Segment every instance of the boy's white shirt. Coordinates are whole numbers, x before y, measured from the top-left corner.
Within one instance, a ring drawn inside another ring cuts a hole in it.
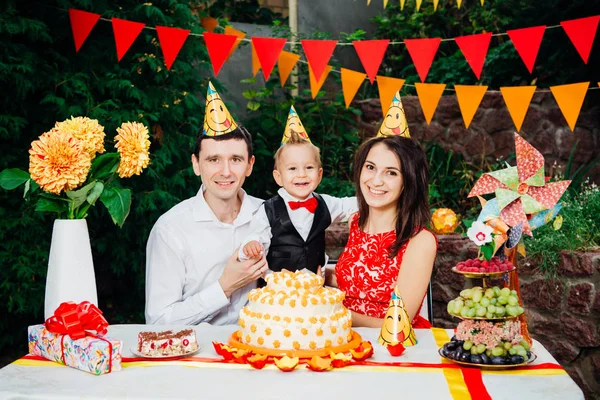
[[[241,261],[250,259],[243,253],[243,247],[251,241],[256,240],[264,247],[264,255],[268,253],[272,237],[270,224],[263,203],[253,217],[250,227],[251,234],[243,240],[238,253],[238,258]],[[310,232],[314,219],[314,213],[309,212],[304,206],[292,211],[288,203],[290,201],[303,201],[315,196],[311,193],[306,199],[297,199],[289,194],[284,188],[279,188],[278,193],[282,198],[286,206],[288,214],[293,225],[305,242]],[[352,214],[358,211],[358,205],[356,197],[350,197],[338,198],[324,194],[320,194],[326,204],[330,214],[332,222],[339,218],[343,221],[347,220]]]

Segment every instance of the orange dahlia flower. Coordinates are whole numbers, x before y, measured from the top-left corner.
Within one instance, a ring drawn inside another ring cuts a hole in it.
[[[141,171],[149,165],[149,150],[150,144],[148,130],[143,124],[135,122],[127,122],[122,124],[120,128],[117,128],[118,135],[115,138],[116,142],[115,146],[120,154],[120,161],[117,172],[121,178],[131,177],[133,175],[140,175]]]
[[[77,187],[86,180],[91,164],[91,158],[82,141],[75,139],[69,132],[52,130],[41,135],[38,140],[32,142],[30,151],[30,163],[29,172],[32,179],[44,190],[58,195],[63,191],[68,191]]]
[[[92,159],[95,157],[96,153],[101,154],[105,152],[104,143],[105,135],[103,126],[99,124],[97,120],[84,117],[73,117],[62,122],[57,122],[54,129],[71,134],[73,137],[82,141],[86,151],[89,153]]]

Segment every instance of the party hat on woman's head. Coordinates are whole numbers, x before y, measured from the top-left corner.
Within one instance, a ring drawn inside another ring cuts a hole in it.
[[[378,340],[381,345],[388,346],[394,346],[400,344],[404,346],[412,346],[417,344],[417,340],[408,314],[406,310],[398,287],[396,287],[393,292],[380,334]]]
[[[410,138],[410,134],[406,118],[399,91],[397,91],[381,125],[379,130],[377,136],[392,136],[396,135]]]
[[[304,126],[301,121],[294,107],[291,106],[286,124],[286,127],[282,138],[281,145],[285,144],[291,136],[291,131],[296,132],[301,138],[306,140],[310,142],[310,138],[309,138]]]
[[[236,129],[237,125],[217,92],[211,82],[209,82],[208,86],[206,102],[206,107],[204,121],[204,135],[211,136],[217,136],[229,133]]]

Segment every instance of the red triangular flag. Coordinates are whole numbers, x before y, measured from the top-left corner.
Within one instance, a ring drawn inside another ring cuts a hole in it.
[[[455,40],[473,71],[478,79],[480,79],[481,74],[485,61],[492,35],[492,33],[485,33],[481,34],[478,34],[466,36],[456,37]]]
[[[421,39],[405,39],[404,41],[420,78],[424,83],[429,70],[441,41],[441,38],[423,38]]]
[[[144,23],[129,21],[117,18],[112,18],[112,22],[114,35],[115,38],[118,61],[120,61],[143,29],[145,25]]]
[[[594,40],[600,19],[600,15],[590,17],[560,22],[566,33],[582,58],[585,64],[587,64]]]
[[[308,62],[314,74],[317,81],[319,81],[330,59],[337,44],[337,41],[333,40],[301,40],[302,45]]]
[[[161,26],[157,26],[156,28],[160,45],[163,53],[163,55],[167,69],[170,69],[187,38],[191,30]]]
[[[273,38],[253,37],[252,41],[263,72],[264,79],[267,80],[278,59],[281,52],[286,43],[286,39],[282,38]]]
[[[69,15],[75,44],[76,52],[78,52],[84,42],[99,19],[101,15],[97,14],[88,12],[74,9],[69,9]]]
[[[219,34],[207,32],[203,34],[207,49],[213,68],[215,77],[217,76],[221,68],[231,51],[238,38],[236,35]]]
[[[546,27],[547,26],[537,26],[533,27],[513,30],[507,30],[507,33],[530,73],[532,73],[535,62]]]
[[[373,40],[353,41],[353,44],[366,72],[371,84],[373,84],[386,50],[389,43],[389,39],[383,40]]]

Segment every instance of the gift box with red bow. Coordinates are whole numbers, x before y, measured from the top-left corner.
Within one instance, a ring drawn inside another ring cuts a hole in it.
[[[45,323],[28,327],[28,335],[29,353],[84,371],[94,374],[99,375],[121,370],[122,341],[103,336],[107,333],[108,323],[98,308],[89,302],[76,303],[63,303],[58,307],[53,316],[47,319]]]

